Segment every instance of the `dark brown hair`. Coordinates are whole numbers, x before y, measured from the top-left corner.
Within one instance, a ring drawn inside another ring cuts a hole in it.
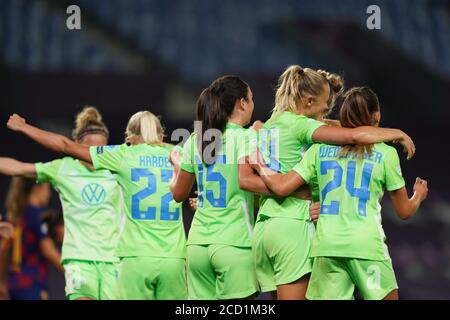
[[[339,114],[340,123],[342,127],[353,128],[363,126],[370,126],[374,125],[373,120],[373,114],[380,111],[380,107],[378,98],[374,92],[368,87],[355,87],[344,93],[344,99]],[[347,145],[342,147],[340,155],[344,156],[349,153],[353,153],[360,157],[365,153],[372,154],[373,145]]]
[[[202,161],[209,164],[214,161],[216,154],[216,147],[212,151],[212,161],[205,161],[204,156],[205,147],[210,143],[210,137],[203,135],[207,130],[214,129],[218,130],[223,133],[229,117],[233,112],[236,101],[244,98],[246,101],[248,97],[248,84],[235,75],[226,75],[214,80],[209,87],[204,89],[198,98],[196,110],[197,119],[202,124],[201,129],[197,132],[197,143]],[[217,146],[218,141],[214,141]]]

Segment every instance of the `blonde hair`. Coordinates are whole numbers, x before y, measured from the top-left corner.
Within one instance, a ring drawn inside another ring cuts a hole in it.
[[[148,111],[141,111],[136,113],[130,118],[125,132],[126,138],[126,143],[130,143],[132,144],[137,143],[137,141],[148,144],[162,144],[162,138],[164,135],[164,130],[162,126],[159,118],[152,113]]]
[[[344,93],[345,89],[344,79],[339,75],[334,73],[331,73],[327,71],[320,69],[316,71],[323,76],[327,81],[329,83],[330,89],[330,94],[328,102],[329,109],[329,113],[331,112],[338,98]]]
[[[75,127],[72,132],[72,136],[75,141],[81,141],[86,135],[93,134],[100,134],[104,135],[108,140],[109,136],[109,132],[106,126],[103,122],[102,117],[98,110],[94,107],[90,106],[85,106],[82,111],[77,114],[75,122]]]
[[[275,98],[275,106],[273,109],[272,116],[276,116],[285,111],[296,113],[301,102],[306,94],[310,94],[314,96],[320,95],[323,91],[326,84],[328,84],[328,80],[320,73],[310,68],[303,68],[298,65],[290,65],[279,78]]]
[[[35,184],[33,180],[21,177],[12,177],[6,198],[5,205],[7,212],[7,219],[15,224],[22,216],[25,208],[28,202],[29,195],[31,194],[32,189]]]

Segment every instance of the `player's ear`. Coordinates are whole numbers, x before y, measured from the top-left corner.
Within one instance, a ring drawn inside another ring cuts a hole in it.
[[[236,101],[236,102],[234,111],[241,110],[241,111],[245,111],[246,105],[246,100],[243,98],[240,99]]]
[[[247,102],[245,98],[241,98],[240,100],[240,104],[242,109],[245,110],[246,107],[248,103]]]
[[[381,113],[379,111],[372,113],[372,119],[375,126],[379,126],[381,119]]]
[[[307,95],[305,101],[307,109],[308,107],[309,109],[312,105],[314,100],[313,97],[314,96],[308,95]]]

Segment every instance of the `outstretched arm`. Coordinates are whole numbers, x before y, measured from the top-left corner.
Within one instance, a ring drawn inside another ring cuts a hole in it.
[[[36,179],[36,169],[34,163],[27,163],[21,162],[11,158],[0,157],[0,174],[11,176],[19,176],[32,179]]]
[[[87,162],[92,162],[88,146],[83,145],[76,143],[67,137],[37,128],[26,123],[25,119],[14,113],[9,119],[7,124],[8,128],[14,131],[21,132],[36,142],[53,151],[71,156]]]
[[[415,150],[415,146],[411,138],[401,130],[375,127],[369,126],[365,126],[354,128],[345,128],[334,126],[321,126],[315,130],[312,136],[313,141],[316,142],[341,145],[346,144],[359,144],[363,145],[372,144],[383,142],[397,142],[401,143],[407,155],[408,160],[414,156]]]
[[[295,191],[305,183],[304,179],[298,174],[292,170],[285,174],[280,174],[268,168],[265,163],[260,152],[257,151],[252,154],[250,158],[250,162],[252,166],[258,173],[261,178],[269,189],[276,195],[281,197],[285,197],[289,195]]]
[[[427,181],[416,177],[416,181],[414,185],[414,193],[412,197],[408,199],[408,194],[405,187],[394,191],[389,192],[392,201],[397,214],[401,219],[405,220],[411,217],[419,208],[421,203],[426,199],[428,192]]]

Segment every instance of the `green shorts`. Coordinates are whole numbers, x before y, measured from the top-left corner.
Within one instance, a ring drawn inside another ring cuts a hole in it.
[[[235,299],[246,298],[257,292],[257,284],[251,248],[246,248],[220,244],[212,244],[208,245],[187,245],[187,271],[189,299],[199,300],[230,299]]]
[[[65,269],[65,276],[66,284],[65,288],[66,296],[69,300],[75,300],[83,297],[98,300],[114,300],[118,298],[117,283],[117,267],[115,263],[107,262],[80,260],[70,260],[72,259],[63,261],[63,265]]]
[[[310,273],[312,269],[312,261],[309,256],[314,229],[312,223],[308,221],[286,218],[268,218],[264,220],[258,220],[255,226],[253,241],[253,251],[257,278],[262,292],[275,291],[277,286],[291,283]]]
[[[186,282],[185,259],[179,258],[145,257],[125,257],[121,259],[118,267],[119,271],[118,283],[120,298],[126,300],[182,300],[187,299],[187,287]]]
[[[386,297],[389,293],[398,288],[391,260],[378,261],[349,258],[333,257],[318,257],[314,259],[313,269],[306,296],[310,300],[349,300],[354,299],[354,294],[355,286],[358,288],[365,300],[380,300]]]

